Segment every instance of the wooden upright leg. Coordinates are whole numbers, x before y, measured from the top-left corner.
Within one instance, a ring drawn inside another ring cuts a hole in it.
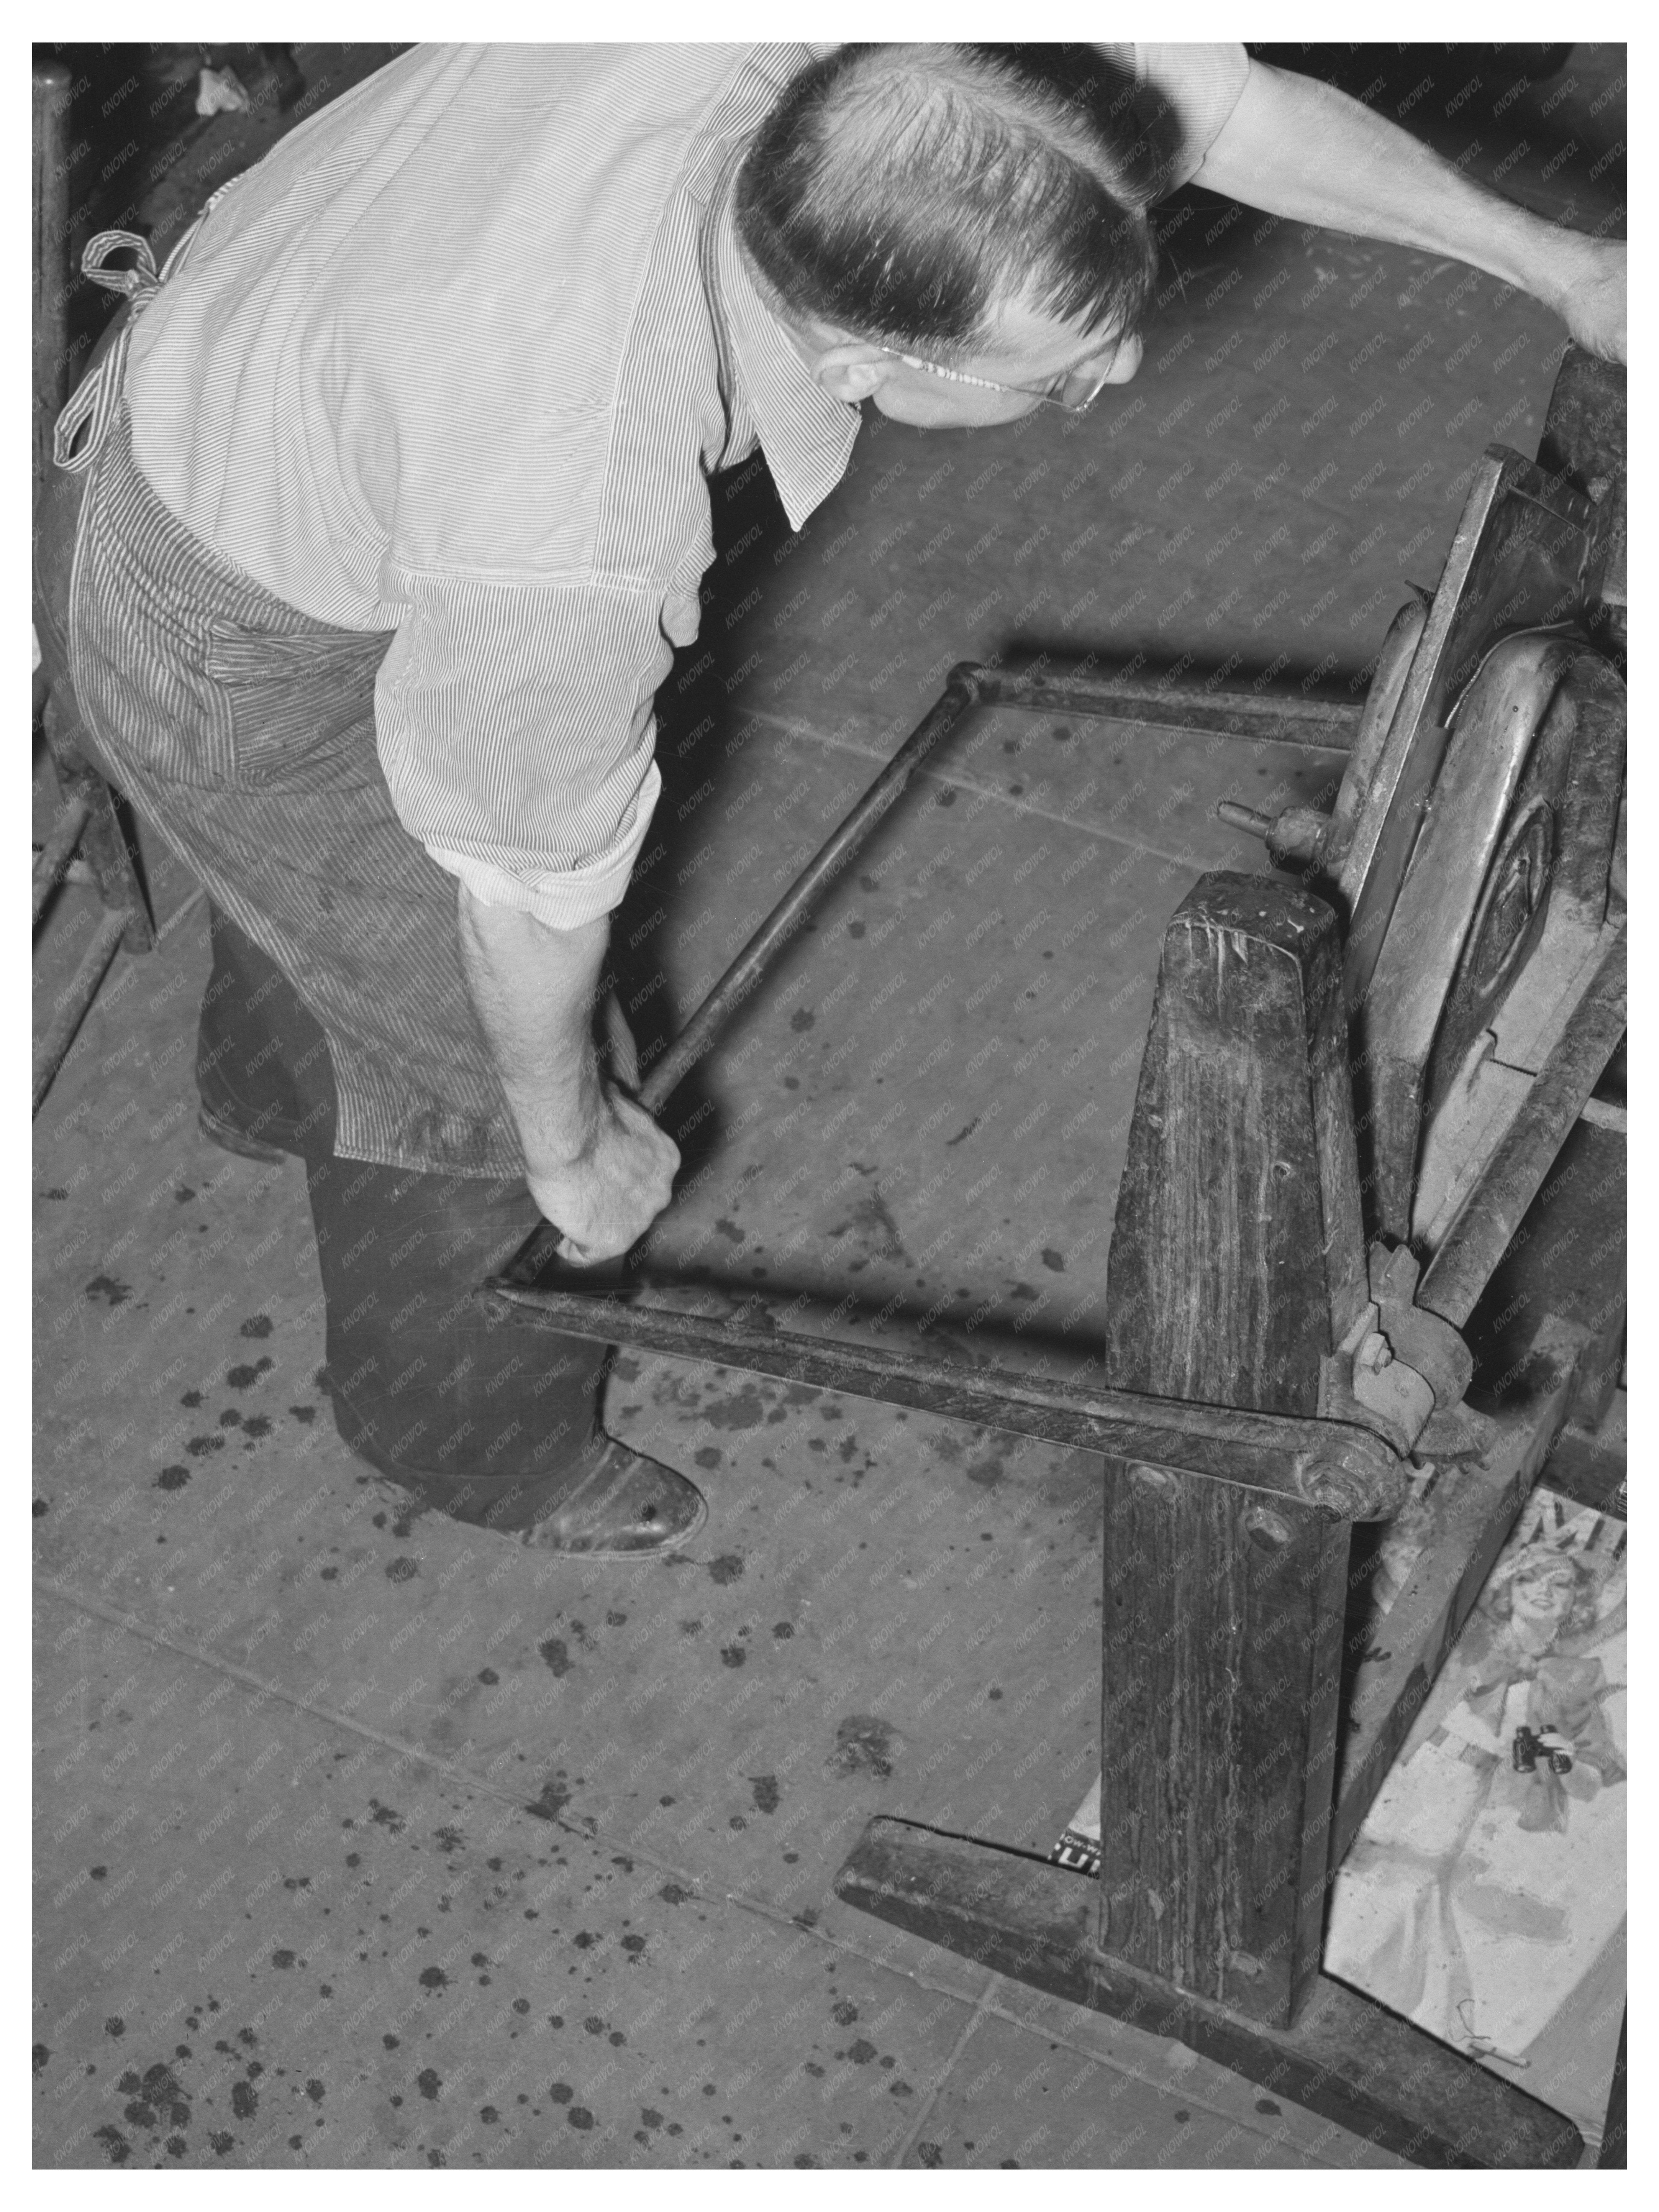
[[[1281,1501],[1252,1503],[1249,1493],[1115,1462],[1108,1478],[1102,1737],[1100,1948],[1112,1956],[1264,2023],[1288,2027],[1319,1972],[1350,1525]]]
[[[1265,2022],[1287,2026],[1318,1972],[1350,1528],[1322,1510],[1157,1468],[1108,1462],[1103,1649],[1101,1948],[1137,1968]],[[1259,1410],[1316,1413],[1322,1360],[1343,1338],[1367,1301],[1336,916],[1322,901],[1268,878],[1218,872],[1203,878],[1169,924],[1115,1218],[1109,1278],[1107,1378],[1113,1387]]]

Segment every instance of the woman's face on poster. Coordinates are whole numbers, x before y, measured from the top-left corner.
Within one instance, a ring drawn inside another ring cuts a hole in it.
[[[1516,1575],[1511,1585],[1511,1604],[1513,1617],[1542,1626],[1559,1626],[1571,1610],[1576,1595],[1577,1578],[1570,1567],[1546,1568],[1527,1575]]]

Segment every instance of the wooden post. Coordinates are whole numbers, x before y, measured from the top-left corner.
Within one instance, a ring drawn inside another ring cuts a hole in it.
[[[1349,1524],[1296,1501],[1109,1460],[1105,1536],[1100,1945],[1114,1957],[1256,2020],[1287,2025],[1317,1974],[1333,1784]],[[1263,1411],[1316,1413],[1322,1360],[1343,1340],[1367,1303],[1338,922],[1323,902],[1267,878],[1217,872],[1203,878],[1169,924],[1120,1193],[1109,1270],[1106,1377],[1112,1387]]]
[[[33,492],[36,501],[50,473],[52,435],[57,416],[68,398],[68,319],[70,202],[69,171],[70,74],[62,64],[36,61],[33,68],[32,94]]]

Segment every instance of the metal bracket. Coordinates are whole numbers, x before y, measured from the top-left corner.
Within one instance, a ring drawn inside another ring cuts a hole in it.
[[[1321,1418],[1363,1422],[1402,1454],[1411,1454],[1438,1415],[1441,1444],[1446,1456],[1462,1456],[1479,1444],[1478,1417],[1452,1420],[1473,1377],[1473,1358],[1459,1331],[1438,1316],[1414,1304],[1420,1265],[1408,1247],[1389,1248],[1377,1242],[1369,1254],[1368,1284],[1371,1297],[1337,1350],[1322,1363],[1319,1407]]]

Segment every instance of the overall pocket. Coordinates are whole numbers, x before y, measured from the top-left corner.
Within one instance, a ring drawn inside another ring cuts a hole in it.
[[[373,744],[374,684],[394,633],[344,631],[317,623],[290,629],[294,611],[271,602],[272,621],[214,613],[205,625],[204,671],[222,704],[232,779],[240,787],[305,780],[305,771],[333,759],[342,744]]]

